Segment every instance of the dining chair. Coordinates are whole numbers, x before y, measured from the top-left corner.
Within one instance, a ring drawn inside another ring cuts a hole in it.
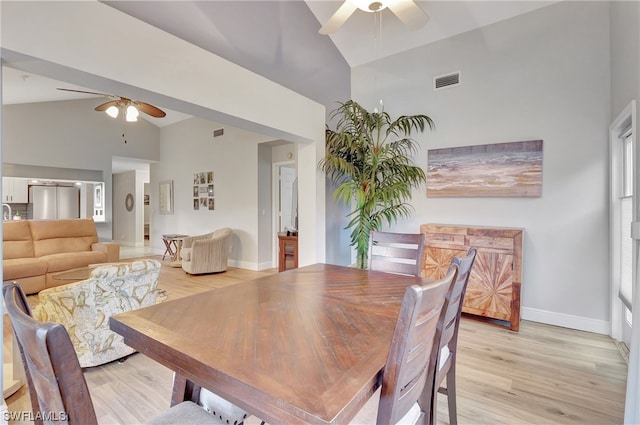
[[[430,370],[435,367],[437,358],[433,347],[439,345],[437,329],[444,316],[445,298],[457,275],[457,265],[453,265],[443,279],[423,286],[413,285],[405,290],[404,296],[396,323],[387,360],[383,370],[381,387],[356,415],[350,424],[359,425],[376,423],[381,424],[428,424],[430,418],[428,414],[431,400],[421,398],[423,394],[433,391],[433,381],[429,381],[429,376],[434,377]]]
[[[25,294],[17,283],[11,281],[3,283],[3,295],[7,312],[19,347],[27,381],[35,425],[46,423],[66,423],[70,425],[90,425],[97,424],[97,419],[86,381],[73,346],[66,329],[62,325],[37,321],[32,316]],[[222,424],[221,421],[193,402],[185,401],[150,419],[145,423],[153,425],[176,424]]]
[[[433,370],[433,375],[428,379],[433,379],[434,385],[433,391],[428,395],[424,395],[425,400],[430,396],[432,400],[430,409],[431,423],[435,424],[437,419],[437,403],[438,393],[446,395],[448,404],[449,418],[449,424],[457,425],[456,386],[456,366],[458,333],[465,293],[477,252],[475,247],[471,247],[465,257],[454,257],[450,264],[449,270],[454,268],[458,270],[456,279],[445,299],[444,320],[438,324],[437,332],[440,336],[439,345],[434,347],[434,353],[437,357],[437,366]],[[446,387],[441,386],[446,378]]]
[[[369,270],[374,270],[393,273],[410,275],[421,276],[425,239],[425,234],[398,233],[371,231],[369,240],[368,265]]]

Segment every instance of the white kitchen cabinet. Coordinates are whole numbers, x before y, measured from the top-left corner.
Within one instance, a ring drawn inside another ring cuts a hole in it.
[[[28,203],[28,179],[24,178],[4,177],[2,179],[2,190],[3,188],[2,197],[3,203]]]

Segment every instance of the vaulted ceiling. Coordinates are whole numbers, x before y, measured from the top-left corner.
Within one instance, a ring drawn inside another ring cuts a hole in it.
[[[342,1],[295,0],[269,1],[103,1],[108,5],[201,47],[329,107],[337,100],[344,100],[350,96],[350,68],[384,57],[483,26],[554,3],[556,1],[416,1],[420,8],[430,16],[429,24],[420,29],[411,32],[387,9],[380,13],[379,38],[376,34],[374,14],[357,10],[339,30],[329,36],[319,34],[318,30],[341,5]],[[3,104],[69,99],[86,95],[77,96],[55,90],[59,86],[92,90],[94,88],[74,85],[21,70],[3,68]],[[171,111],[167,119],[155,120],[157,125],[165,125],[185,117]],[[132,40],[130,45],[121,48],[144,51],[144,46]],[[166,52],[179,61],[181,52]],[[115,93],[126,97],[128,93]]]

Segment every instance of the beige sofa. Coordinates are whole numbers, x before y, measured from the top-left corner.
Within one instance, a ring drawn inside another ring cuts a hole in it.
[[[119,245],[112,243],[99,243],[96,226],[93,219],[64,219],[62,220],[27,220],[3,222],[3,280],[13,280],[19,283],[26,294],[34,294],[46,288],[63,285],[70,281],[56,280],[53,276],[64,271],[97,263],[119,262]]]

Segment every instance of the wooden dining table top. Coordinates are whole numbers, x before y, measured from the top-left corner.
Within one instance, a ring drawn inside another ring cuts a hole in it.
[[[112,316],[110,320],[111,329],[124,337],[125,343],[171,369],[188,380],[217,394],[269,423],[310,423],[315,424],[348,423],[380,385],[381,372],[385,364],[400,305],[407,285],[427,283],[427,279],[324,264],[316,264]]]

